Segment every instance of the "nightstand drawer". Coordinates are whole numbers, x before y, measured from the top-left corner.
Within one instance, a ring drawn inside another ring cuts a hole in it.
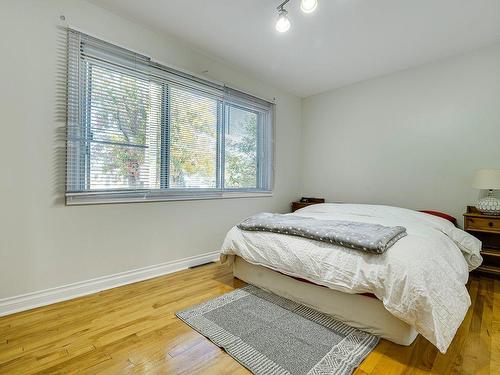
[[[482,265],[476,269],[476,272],[482,273],[500,278],[500,216],[485,215],[480,213],[474,206],[468,206],[467,211],[464,215],[464,226],[466,231],[467,231],[482,242],[482,247],[481,254],[483,258]]]
[[[498,219],[487,218],[473,217],[466,217],[465,222],[465,226],[466,230],[475,230],[492,231],[496,231],[500,232],[500,220]]]

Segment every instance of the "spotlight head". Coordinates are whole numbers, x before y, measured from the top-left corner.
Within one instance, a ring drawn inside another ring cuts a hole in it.
[[[318,0],[301,0],[300,9],[305,13],[312,13],[316,9],[318,4]]]
[[[284,9],[280,9],[279,12],[277,21],[275,26],[277,31],[281,33],[285,33],[286,32],[290,29],[291,25],[291,23],[288,17],[288,12]]]

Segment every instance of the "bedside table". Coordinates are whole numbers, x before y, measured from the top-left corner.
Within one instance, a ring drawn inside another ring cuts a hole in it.
[[[303,208],[307,206],[316,204],[325,203],[325,199],[321,198],[308,198],[308,201],[306,202],[292,202],[292,212],[294,212],[299,209]]]
[[[495,276],[500,278],[500,216],[483,215],[474,206],[468,206],[467,211],[464,215],[464,230],[481,240],[483,246],[481,252],[483,259],[483,264],[474,271]]]

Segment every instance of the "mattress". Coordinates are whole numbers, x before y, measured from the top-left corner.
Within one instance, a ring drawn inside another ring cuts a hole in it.
[[[234,276],[241,280],[254,285],[268,291],[315,309],[321,312],[331,315],[337,319],[351,326],[381,337],[401,345],[410,345],[416,338],[418,334],[414,328],[395,317],[385,309],[381,301],[369,296],[345,293],[307,282],[300,281],[265,267],[249,263],[242,258],[236,256],[233,263]]]

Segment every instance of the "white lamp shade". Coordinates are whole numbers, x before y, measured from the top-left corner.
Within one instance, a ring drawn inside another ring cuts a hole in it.
[[[495,190],[500,189],[500,169],[481,169],[476,171],[474,176],[473,187],[477,189],[482,189]]]

